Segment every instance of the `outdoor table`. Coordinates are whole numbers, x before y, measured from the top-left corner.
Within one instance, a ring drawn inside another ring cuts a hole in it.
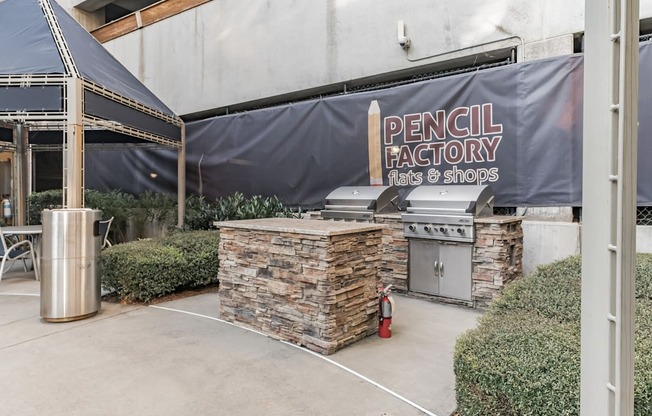
[[[22,226],[5,226],[1,228],[3,236],[25,236],[30,239],[34,248],[34,255],[36,259],[37,263],[40,262],[40,239],[42,232],[42,225],[26,225]],[[39,267],[36,264],[35,267]]]
[[[26,225],[24,226],[3,226],[2,229],[3,234],[10,235],[27,235],[31,236],[38,235],[42,234],[42,225]]]

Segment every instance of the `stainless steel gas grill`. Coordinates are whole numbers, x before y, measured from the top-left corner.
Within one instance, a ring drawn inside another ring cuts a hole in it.
[[[326,219],[364,221],[372,221],[375,214],[381,214],[394,213],[398,212],[397,206],[398,202],[398,192],[396,187],[392,186],[344,186],[334,190],[326,197],[325,208],[322,212],[322,218]]]
[[[472,253],[475,236],[474,218],[493,215],[493,190],[488,186],[453,185],[449,186],[421,186],[414,189],[406,198],[407,205],[406,212],[401,217],[404,227],[405,236],[409,241],[409,290],[462,300],[471,301],[472,279]]]

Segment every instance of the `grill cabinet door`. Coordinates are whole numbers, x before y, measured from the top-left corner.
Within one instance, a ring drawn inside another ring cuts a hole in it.
[[[442,244],[439,249],[440,266],[439,281],[439,295],[452,298],[471,301],[472,295],[472,245],[468,244],[452,245]]]
[[[416,239],[410,239],[409,244],[409,290],[422,293],[435,294],[439,294],[439,281],[438,276],[440,243],[435,241]]]

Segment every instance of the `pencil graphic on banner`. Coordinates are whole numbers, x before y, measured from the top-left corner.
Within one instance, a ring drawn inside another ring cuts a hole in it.
[[[370,185],[376,185],[383,186],[381,157],[381,113],[377,100],[372,100],[368,112],[368,143],[369,167]]]

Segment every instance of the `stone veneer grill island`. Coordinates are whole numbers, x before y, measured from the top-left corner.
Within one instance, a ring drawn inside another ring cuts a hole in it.
[[[523,234],[522,224],[523,216],[492,216],[474,219],[476,238],[473,245],[472,258],[472,302],[433,295],[427,295],[410,291],[408,283],[409,244],[404,235],[400,214],[383,214],[374,216],[374,223],[384,225],[382,232],[381,269],[380,273],[383,286],[391,284],[396,291],[428,299],[483,309],[488,307],[493,300],[500,295],[507,284],[522,276]],[[311,212],[306,215],[313,220],[323,220],[318,212]]]
[[[433,295],[427,295],[410,291],[408,281],[409,257],[408,242],[403,233],[403,224],[400,219],[400,215],[384,215],[375,217],[375,222],[387,226],[383,231],[383,241],[381,275],[383,285],[392,284],[397,291],[428,299],[483,309],[488,307],[494,299],[498,297],[507,284],[522,276],[523,234],[522,223],[523,217],[515,216],[492,216],[474,219],[476,237],[472,249],[471,302]]]
[[[219,280],[220,311],[222,319],[262,332],[274,338],[295,343],[324,354],[330,354],[347,345],[375,333],[377,328],[383,226],[374,224],[273,218],[252,220],[220,222],[215,224],[220,228],[219,255],[220,259]]]

